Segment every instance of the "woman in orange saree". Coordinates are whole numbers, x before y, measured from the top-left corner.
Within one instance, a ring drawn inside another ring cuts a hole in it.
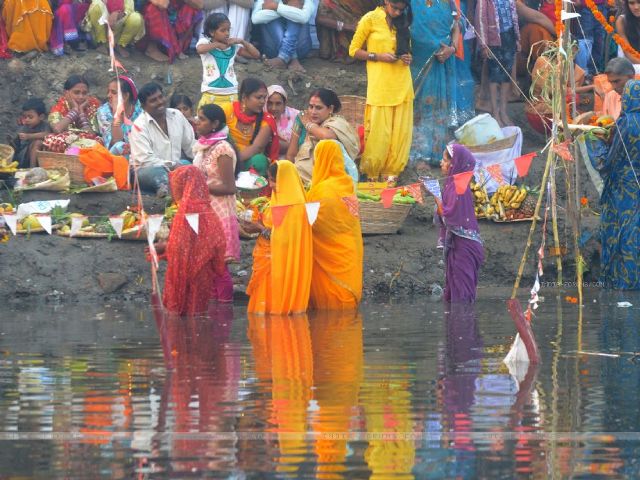
[[[362,297],[363,248],[361,229],[357,211],[357,202],[353,180],[345,171],[343,157],[339,144],[332,140],[323,140],[315,147],[312,186],[308,194],[308,202],[321,202],[318,216],[313,226],[313,269],[310,300],[312,307],[318,309],[341,310],[356,309]]]
[[[312,236],[311,227],[308,222],[305,205],[305,193],[298,172],[293,163],[281,159],[271,165],[268,172],[269,180],[273,190],[267,219],[270,213],[272,226],[270,231],[266,224],[260,235],[268,240],[268,249],[266,242],[257,243],[254,252],[254,270],[247,289],[250,299],[248,311],[252,313],[268,313],[284,315],[302,313],[307,310],[311,286],[312,258]]]
[[[48,50],[47,44],[50,34],[54,17],[49,3],[45,0],[5,0],[2,6],[2,16],[5,21],[8,39],[8,45],[11,50],[18,52],[27,52],[33,50],[37,50],[43,52]]]

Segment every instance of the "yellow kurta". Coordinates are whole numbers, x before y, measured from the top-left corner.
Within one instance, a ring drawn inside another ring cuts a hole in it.
[[[413,126],[413,106],[414,92],[409,66],[399,60],[393,63],[367,61],[367,105],[365,111],[365,146],[360,166],[362,172],[372,179],[376,179],[380,176],[396,176],[400,174],[408,162]],[[352,57],[357,50],[366,46],[366,50],[371,53],[396,53],[396,29],[389,27],[383,7],[377,9],[364,15],[359,22],[348,52]]]

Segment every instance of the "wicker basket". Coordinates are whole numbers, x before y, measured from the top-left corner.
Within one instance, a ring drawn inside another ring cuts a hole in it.
[[[364,125],[364,117],[366,102],[366,97],[346,95],[339,97],[342,106],[339,113],[356,129],[359,125]]]
[[[84,165],[79,161],[79,157],[76,155],[71,155],[56,153],[45,151],[38,151],[36,157],[39,166],[46,169],[66,168],[69,172],[70,178],[72,183],[85,184],[86,182],[84,178]]]
[[[357,191],[365,193],[371,195],[380,195],[383,190],[389,187],[388,182],[359,182],[357,186]]]
[[[14,154],[15,153],[14,148],[9,145],[5,144],[0,144],[0,165],[4,163],[6,165],[10,164],[13,160]]]
[[[381,202],[359,202],[359,212],[362,234],[395,234],[401,228],[411,209],[412,205],[402,204],[394,204],[389,208],[385,208]]]
[[[473,153],[489,153],[511,148],[514,145],[517,138],[517,134],[504,138],[504,139],[495,141],[484,145],[468,146],[466,148]]]

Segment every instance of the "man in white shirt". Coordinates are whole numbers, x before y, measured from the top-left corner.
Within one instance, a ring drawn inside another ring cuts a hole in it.
[[[137,173],[139,185],[142,190],[151,191],[162,197],[169,193],[168,182],[168,172],[182,165],[191,164],[186,158],[193,159],[192,148],[195,142],[193,127],[179,110],[166,107],[166,99],[159,84],[153,82],[145,85],[139,90],[138,95],[143,111],[135,121],[129,135],[131,151],[130,160]]]
[[[313,0],[287,0],[286,3],[274,0],[256,0],[254,5],[251,19],[253,24],[260,30],[263,42],[262,47],[263,51],[269,59],[266,64],[279,68],[288,68],[301,72],[305,71],[298,59],[307,56],[312,47],[309,22],[314,13],[317,6]]]

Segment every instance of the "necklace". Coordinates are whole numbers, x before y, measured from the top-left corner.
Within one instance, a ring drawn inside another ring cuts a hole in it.
[[[238,128],[244,135],[248,134],[251,128],[251,124],[247,125],[239,122],[237,124]]]

